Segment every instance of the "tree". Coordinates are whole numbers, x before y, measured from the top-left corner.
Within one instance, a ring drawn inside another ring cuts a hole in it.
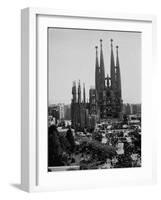
[[[94,132],[93,135],[93,139],[98,141],[101,142],[102,140],[102,134],[98,132]]]
[[[59,137],[60,144],[63,151],[63,152],[70,153],[70,150],[71,146],[69,142],[65,136],[60,134]]]
[[[87,157],[89,158],[81,160],[80,164],[80,168],[81,170],[86,169],[97,169],[99,165],[101,165],[105,163],[107,159],[107,158],[111,158],[110,159],[116,155],[116,151],[115,148],[108,145],[101,144],[101,143],[96,140],[94,140],[84,139],[80,145],[80,152],[85,155],[91,155]]]
[[[70,145],[70,148],[71,152],[74,152],[75,146],[75,142],[73,134],[71,128],[69,128],[66,133],[66,138],[68,141]]]
[[[51,166],[58,166],[62,165],[61,161],[62,149],[60,143],[57,129],[55,125],[53,125],[49,127],[48,132],[48,165]]]
[[[91,140],[84,140],[81,145],[82,148],[82,152],[87,152],[91,154],[93,158],[99,161],[101,161],[105,162],[107,158],[111,158],[116,155],[116,151],[115,148],[108,145],[101,144],[101,143],[95,140],[89,141]]]

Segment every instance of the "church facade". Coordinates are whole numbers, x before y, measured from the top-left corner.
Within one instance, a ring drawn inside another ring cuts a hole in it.
[[[86,100],[85,83],[83,87],[83,101],[81,98],[81,85],[79,80],[78,87],[77,89],[76,85],[76,81],[73,82],[72,92],[71,111],[71,115],[72,123],[73,127],[78,127],[82,128],[89,127],[94,127],[95,123],[104,120],[116,118],[121,119],[122,117],[122,110],[123,104],[121,86],[121,77],[119,59],[118,50],[119,46],[116,46],[116,60],[114,57],[113,46],[113,42],[112,38],[111,41],[110,70],[110,74],[105,75],[105,71],[102,38],[100,41],[100,57],[98,54],[98,46],[95,47],[96,51],[95,72],[95,88],[90,88],[89,93],[89,101]]]
[[[97,108],[97,115],[98,113],[100,119],[115,118],[121,118],[122,116],[122,107],[123,103],[122,99],[121,82],[121,77],[119,59],[118,50],[118,46],[116,46],[116,61],[114,58],[113,45],[113,41],[111,38],[111,45],[110,66],[110,76],[109,74],[105,75],[105,70],[104,61],[102,40],[100,40],[100,61],[99,63],[98,56],[98,48],[96,45],[96,54],[95,75],[95,84]]]

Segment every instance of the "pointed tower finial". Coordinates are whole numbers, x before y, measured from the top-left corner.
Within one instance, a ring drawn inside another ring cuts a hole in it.
[[[113,48],[113,39],[111,38],[110,42],[111,40],[111,48]]]
[[[100,45],[102,48],[102,44],[103,40],[101,38],[100,40]]]
[[[98,46],[95,46],[96,52],[96,58],[98,55]]]

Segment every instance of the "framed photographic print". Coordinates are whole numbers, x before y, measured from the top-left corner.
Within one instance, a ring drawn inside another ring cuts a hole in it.
[[[149,94],[153,87],[151,83],[151,76],[155,66],[154,62],[155,50],[155,16],[137,16],[102,13],[86,13],[62,11],[49,9],[27,8],[22,10],[21,27],[22,35],[21,39],[22,49],[21,61],[22,69],[21,73],[22,83],[21,93],[22,99],[22,121],[21,125],[22,137],[21,143],[22,149],[22,165],[21,184],[23,189],[27,191],[47,191],[67,189],[104,187],[122,184],[142,184],[155,183],[156,179],[155,160],[155,136],[153,124],[153,104]]]

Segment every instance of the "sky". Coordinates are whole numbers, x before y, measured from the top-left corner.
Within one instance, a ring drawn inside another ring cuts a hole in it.
[[[116,60],[116,50],[115,46],[118,45],[119,47],[119,57],[121,74],[122,94],[122,98],[124,103],[141,103],[141,33],[137,32],[128,32],[114,31],[104,30],[106,31],[98,30],[68,29],[58,28],[49,28],[48,31],[48,98],[49,104],[60,103],[71,104],[72,93],[71,95],[73,81],[76,81],[77,84],[80,79],[83,90],[83,83],[85,83],[86,91],[86,95],[88,98],[90,87],[95,87],[95,46],[98,45],[98,52],[100,49],[100,39],[104,40],[103,41],[103,51],[105,70],[105,74],[110,74],[110,39],[113,38],[114,54]]]

